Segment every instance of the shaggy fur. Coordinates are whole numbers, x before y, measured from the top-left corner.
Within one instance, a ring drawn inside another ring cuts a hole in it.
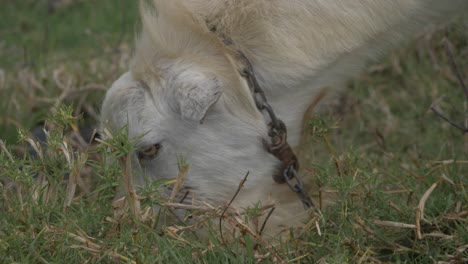
[[[177,174],[177,159],[182,156],[191,166],[185,183],[194,198],[216,204],[226,204],[235,192],[240,181],[246,173],[250,172],[247,182],[235,202],[236,207],[248,207],[260,202],[275,201],[278,207],[269,223],[271,232],[283,223],[294,224],[294,214],[302,211],[300,202],[285,184],[276,184],[271,176],[280,163],[262,146],[262,139],[268,137],[264,119],[255,107],[248,86],[238,72],[239,68],[232,55],[232,49],[242,51],[252,63],[259,81],[275,110],[288,126],[291,144],[298,144],[302,117],[312,99],[324,88],[337,89],[350,77],[356,74],[371,60],[399,42],[418,32],[429,24],[446,20],[456,13],[468,9],[468,0],[361,0],[357,1],[341,0],[153,0],[155,8],[143,1],[141,7],[143,29],[137,41],[131,69],[115,82],[107,94],[102,107],[102,125],[114,130],[128,124],[131,137],[145,136],[137,143],[143,149],[157,143],[162,146],[158,156],[151,160],[134,160],[138,184],[144,184],[144,179],[174,178]],[[230,38],[234,45],[228,49],[221,40],[224,36]]]

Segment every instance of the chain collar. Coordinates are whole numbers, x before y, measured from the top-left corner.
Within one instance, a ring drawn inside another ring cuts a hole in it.
[[[287,130],[284,122],[277,117],[274,111],[268,102],[264,92],[257,81],[252,65],[246,56],[241,52],[237,50],[235,52],[243,63],[243,67],[240,73],[247,81],[257,108],[262,112],[266,112],[268,115],[271,121],[268,125],[269,130],[268,133],[270,141],[264,140],[263,142],[267,150],[283,163],[283,169],[281,174],[277,175],[273,175],[273,180],[278,183],[282,184],[287,183],[291,190],[297,194],[305,209],[314,208],[315,207],[308,193],[305,191],[303,182],[297,171],[299,168],[299,163],[297,158],[287,140]],[[232,41],[224,38],[223,41],[227,46],[232,47]]]

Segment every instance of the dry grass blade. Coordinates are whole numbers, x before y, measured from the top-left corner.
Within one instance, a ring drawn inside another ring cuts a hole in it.
[[[441,184],[442,182],[446,181],[452,184],[453,184],[453,181],[449,179],[446,175],[442,175],[440,179],[436,182],[432,184],[430,188],[424,193],[419,202],[416,211],[415,219],[416,221],[416,236],[419,240],[423,238],[421,231],[421,227],[420,222],[424,217],[424,213],[425,205],[428,199],[437,186]]]
[[[359,256],[359,258],[357,261],[357,263],[382,263],[381,261],[371,256],[371,254],[375,254],[372,250],[368,249],[367,248],[364,252],[354,241],[345,241],[345,243],[355,251],[357,256]]]
[[[374,222],[373,222],[375,225],[382,226],[398,228],[404,228],[415,229],[416,227],[417,226],[413,224],[409,224],[398,222],[390,221],[374,220]]]
[[[400,190],[394,190],[384,191],[386,190],[382,191],[382,192],[386,194],[397,194],[408,193],[412,193],[413,191],[414,190],[406,189],[402,189]]]
[[[323,134],[322,136],[325,143],[329,152],[332,157],[336,168],[337,174],[341,179],[343,179],[342,172],[340,164],[340,162],[337,156],[336,156],[331,143],[326,134]]]
[[[11,161],[14,161],[14,158],[13,157],[6,147],[5,142],[4,144],[3,140],[0,139],[0,148],[7,156]]]
[[[12,182],[7,183],[5,187],[5,190],[16,190],[17,196],[20,203],[21,209],[23,209],[24,204],[23,199],[22,188],[21,184],[16,183],[15,181],[10,181]],[[0,150],[7,156],[10,161],[14,162],[14,160],[13,156],[6,147],[6,146],[2,140],[0,138]],[[8,197],[7,192],[2,192],[3,194],[4,199],[6,202],[7,209],[9,210],[10,206],[9,199],[9,195]]]
[[[40,144],[32,139],[31,138],[27,138],[26,141],[34,150],[37,154],[39,156],[40,160],[44,160],[44,154],[42,150],[41,144]]]
[[[114,199],[114,201],[112,201],[112,204],[114,219],[115,222],[119,222],[124,216],[128,210],[128,204],[125,196],[117,199]]]
[[[392,208],[401,214],[403,214],[403,213],[402,209],[391,201],[390,200],[387,204]]]
[[[191,205],[179,203],[165,202],[166,203],[161,203],[162,206],[170,207],[176,209],[181,209],[199,211],[211,211],[214,209],[206,206],[203,206]]]
[[[76,190],[77,180],[77,176],[74,171],[74,168],[72,160],[73,158],[69,151],[68,144],[64,141],[61,145],[61,150],[67,161],[69,169],[70,169],[70,173],[67,186],[66,195],[63,206],[64,210],[64,211],[68,209],[75,194]]]
[[[114,251],[110,251],[104,248],[93,241],[83,231],[79,229],[77,230],[80,235],[75,234],[58,228],[52,227],[46,227],[45,231],[57,234],[64,234],[78,242],[84,244],[84,246],[70,245],[71,248],[79,248],[87,251],[92,254],[96,255],[100,254],[104,254],[108,255],[112,259],[117,259],[126,263],[136,264],[137,262],[130,259]]]
[[[465,245],[457,248],[457,251],[461,253],[468,250],[468,244]]]
[[[171,226],[169,227],[165,227],[164,230],[173,238],[181,242],[191,246],[192,247],[196,247],[191,242],[181,237],[178,233],[178,232],[182,230],[187,229],[186,227]]]
[[[448,220],[452,220],[461,221],[468,223],[468,211],[463,211],[456,214],[445,215],[444,218]]]
[[[355,224],[363,230],[370,235],[374,237],[376,237],[376,235],[375,233],[370,227],[359,215],[355,214],[353,218]]]
[[[242,233],[248,233],[259,243],[266,249],[276,258],[275,262],[284,263],[288,263],[280,257],[259,235],[255,232],[241,219],[237,216],[233,215],[235,216],[229,217],[225,219],[241,230],[242,230]]]
[[[174,199],[179,192],[181,188],[182,188],[189,170],[189,167],[191,167],[187,164],[181,164],[179,167],[179,171],[175,182],[170,196],[170,201],[174,201]]]
[[[430,232],[432,233],[424,234],[422,236],[423,238],[428,237],[441,238],[445,240],[449,240],[455,238],[455,236],[453,235],[449,235],[439,232]]]
[[[432,164],[445,164],[443,165],[452,164],[468,164],[468,160],[456,160],[450,159],[448,160],[443,160],[437,161],[439,160],[431,161],[429,162]]]
[[[131,159],[130,154],[127,154],[119,159],[120,165],[122,169],[122,173],[123,181],[127,196],[129,206],[131,212],[137,219],[141,219],[141,208],[139,199],[135,189],[132,172]]]
[[[321,215],[311,212],[309,216],[310,217],[311,217],[309,221],[304,225],[301,228],[301,235],[310,232],[314,227],[317,231],[318,236],[322,236],[322,232],[319,223],[322,218]]]
[[[67,184],[66,194],[63,207],[65,211],[66,210],[70,207],[72,201],[75,196],[78,182],[78,178],[80,177],[82,169],[86,165],[87,159],[87,155],[84,153],[80,154],[79,154],[75,157],[76,163],[77,164],[71,164],[73,163],[69,162],[70,170],[69,178]]]

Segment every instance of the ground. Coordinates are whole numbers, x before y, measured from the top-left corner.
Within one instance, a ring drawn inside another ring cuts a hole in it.
[[[225,241],[214,233],[205,241],[198,240],[191,232],[180,232],[178,226],[156,231],[157,220],[133,216],[128,210],[116,216],[111,206],[115,191],[123,172],[117,166],[108,166],[106,157],[118,154],[121,159],[132,144],[116,149],[114,142],[108,142],[108,147],[87,147],[69,135],[81,128],[92,127],[97,121],[100,103],[107,88],[127,68],[135,32],[138,28],[137,11],[134,1],[90,0],[61,1],[5,1],[0,10],[0,137],[2,141],[0,155],[0,263],[98,262],[183,263],[258,262],[287,261],[299,263],[391,262],[418,263],[462,263],[468,261],[468,183],[467,172],[468,139],[462,131],[437,116],[430,106],[462,126],[467,123],[466,98],[456,73],[456,69],[468,84],[468,21],[459,19],[446,26],[431,31],[372,65],[361,75],[350,81],[349,86],[327,110],[306,121],[306,131],[301,149],[303,174],[321,188],[311,193],[318,202],[332,197],[336,202],[322,210],[319,218],[314,218],[303,234],[274,245],[248,236],[232,242]],[[45,125],[49,132],[47,145],[36,144],[30,140]],[[150,195],[151,185],[143,195],[142,208],[158,202],[157,195]],[[48,184],[39,185],[40,179],[48,179]]]

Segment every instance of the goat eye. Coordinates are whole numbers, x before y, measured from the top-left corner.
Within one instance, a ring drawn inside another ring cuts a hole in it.
[[[141,159],[152,159],[156,157],[158,153],[161,146],[160,144],[155,144],[150,147],[141,151],[137,152],[138,158]]]

